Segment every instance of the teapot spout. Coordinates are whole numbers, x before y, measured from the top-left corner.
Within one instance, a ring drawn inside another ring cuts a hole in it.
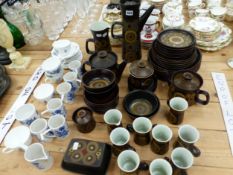
[[[140,17],[139,24],[139,31],[141,31],[142,30],[144,25],[149,17],[154,8],[153,4],[152,6],[149,7],[144,14]]]
[[[117,78],[117,83],[120,81],[122,74],[127,64],[128,63],[124,60],[122,63],[117,65],[117,76],[116,74]]]

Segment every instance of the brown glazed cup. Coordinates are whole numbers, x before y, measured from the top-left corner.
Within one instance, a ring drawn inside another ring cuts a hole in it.
[[[72,119],[77,125],[78,130],[82,133],[88,133],[90,132],[95,128],[96,124],[96,123],[93,117],[93,113],[92,113],[91,109],[90,109],[86,107],[83,107],[76,109],[72,116]]]
[[[183,121],[185,111],[188,109],[188,103],[184,98],[178,97],[174,97],[168,101],[168,104],[170,108],[170,111],[168,115],[167,114],[167,119],[171,124],[178,125],[182,123]]]
[[[184,147],[190,151],[193,155],[195,157],[199,157],[201,154],[201,152],[199,148],[194,145],[199,139],[200,137],[199,131],[194,127],[190,125],[184,125],[180,127],[178,131],[178,137],[173,146],[175,148],[180,147]]]
[[[151,146],[151,150],[156,154],[162,155],[168,152],[169,148],[169,142],[171,141],[172,137],[173,134],[171,129],[168,126],[159,124],[160,125],[157,125],[153,128],[151,133],[152,137]]]
[[[122,127],[122,113],[117,109],[111,109],[107,111],[104,115],[104,120],[107,125],[108,132],[111,133],[113,129],[117,128],[118,127]]]
[[[98,22],[100,21],[93,23],[90,28],[91,32],[92,32],[93,38],[90,38],[86,40],[86,52],[89,54],[93,54],[101,50],[112,51],[108,33],[109,29],[109,27],[108,23],[101,21],[102,22]],[[95,47],[95,51],[91,51],[89,48],[89,43],[92,42],[93,42]]]
[[[136,150],[131,146],[129,145],[130,135],[127,129],[126,129],[122,127],[117,127],[119,128],[115,128],[110,134],[110,138],[112,145],[112,151],[115,156],[118,156],[122,151],[130,149],[131,150]]]
[[[150,133],[152,128],[152,124],[150,120],[148,118],[142,117],[137,117],[133,122],[133,124],[129,124],[128,123],[127,128],[130,132],[134,132],[134,142],[139,145],[143,146],[149,144],[151,139],[150,138]]]

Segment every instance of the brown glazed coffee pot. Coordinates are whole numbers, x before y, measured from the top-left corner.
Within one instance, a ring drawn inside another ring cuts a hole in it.
[[[87,72],[86,67],[86,65],[88,65],[92,68],[90,69],[108,69],[114,72],[116,75],[117,82],[119,82],[119,81],[127,63],[124,61],[121,62],[123,63],[117,64],[117,56],[114,52],[102,50],[102,51],[97,52],[90,56],[89,60],[83,63],[82,70],[83,73]]]
[[[152,66],[148,63],[148,61],[141,60],[137,60],[133,62],[132,62],[129,68],[130,76],[129,74],[128,81],[128,88],[130,91],[133,90],[138,89],[154,91],[156,89],[157,85],[157,79],[154,74],[154,70]]]
[[[173,74],[170,82],[169,93],[169,99],[176,96],[185,98],[188,102],[189,104],[189,106],[198,103],[203,105],[207,105],[209,103],[210,97],[209,93],[207,91],[201,90],[200,89],[203,84],[203,80],[201,76],[198,74],[192,71],[178,71],[174,73]],[[199,95],[204,95],[206,100],[200,99]]]
[[[74,113],[73,112],[72,119],[77,125],[78,130],[82,133],[88,133],[90,132],[95,128],[96,124],[96,123],[93,117],[93,113],[92,113],[91,109],[90,109],[86,107],[80,107],[82,108],[78,108]]]

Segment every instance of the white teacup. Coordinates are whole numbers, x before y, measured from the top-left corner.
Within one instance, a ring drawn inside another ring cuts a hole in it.
[[[61,99],[59,98],[53,98],[49,100],[46,106],[47,108],[46,110],[41,113],[43,115],[49,112],[50,113],[53,115],[60,114],[64,116],[66,116],[67,113],[64,105]]]
[[[2,149],[2,152],[5,153],[11,153],[12,151],[20,149],[25,150],[27,149],[27,146],[31,144],[32,140],[31,134],[29,128],[25,126],[19,126],[10,130],[9,132],[6,136],[4,140],[4,144],[5,148]]]
[[[61,82],[63,74],[63,70],[61,65],[61,61],[57,58],[51,57],[47,59],[42,63],[42,68],[45,72],[45,77],[46,77],[45,81],[47,82],[47,81],[52,83],[56,83]]]
[[[80,86],[81,80],[77,78],[77,74],[74,72],[66,72],[68,73],[64,74],[63,79],[64,81],[70,83],[72,87],[72,91],[75,92],[77,92]]]
[[[44,136],[42,140],[42,137],[41,136],[48,128],[47,120],[43,118],[38,118],[40,119],[37,119],[33,122],[32,123],[30,126],[30,129],[31,133],[37,137],[39,141],[52,141],[52,140],[51,136],[54,135],[49,133],[46,135],[49,135],[49,137]]]
[[[214,7],[210,10],[211,14],[211,17],[219,21],[223,21],[225,17],[227,10],[227,8],[223,7]]]
[[[195,12],[195,16],[202,17],[208,17],[209,15],[209,11],[210,13],[209,9],[203,9],[199,8],[201,9],[196,9]]]
[[[54,53],[55,55],[63,57],[67,55],[67,53],[68,55],[71,49],[71,41],[63,39],[59,40],[58,40],[54,42],[53,42],[52,46],[53,46]]]
[[[150,175],[172,175],[172,173],[173,171],[171,166],[169,162],[163,159],[156,159],[152,161],[149,167],[149,169]]]
[[[45,150],[43,145],[39,143],[36,143],[32,144],[25,150],[24,155],[24,159],[28,162],[32,164],[33,166],[42,171],[45,171],[51,168],[53,164],[53,157],[51,157],[49,153]]]
[[[37,111],[36,110],[35,106],[33,104],[27,103],[29,104],[25,104],[19,107],[15,112],[15,119],[19,121],[21,124],[29,126],[32,122],[38,118],[39,118],[39,115]]]
[[[72,87],[70,83],[66,82],[62,82],[64,83],[60,83],[57,87],[56,90],[59,95],[61,96],[62,101],[64,101],[66,103],[73,103],[75,98],[75,95],[73,90],[72,92]]]
[[[45,83],[47,84],[42,84],[37,87],[34,91],[33,95],[37,100],[42,102],[45,103],[46,103],[53,97],[54,93],[54,88],[52,84],[49,84]]]
[[[55,135],[51,137],[55,137],[54,136],[62,139],[68,136],[69,134],[69,129],[66,121],[64,116],[59,114],[55,115],[54,115],[50,117],[48,121],[48,125],[49,129],[48,129],[43,133],[41,134],[42,140],[47,134],[47,133],[51,132]]]
[[[81,66],[82,66],[80,61],[76,60],[72,61],[71,61],[68,66],[68,68],[72,71],[76,73],[78,78],[81,78]]]
[[[207,0],[207,7],[210,9],[214,7],[220,7],[222,3],[222,0]]]
[[[146,22],[143,28],[143,30],[147,32],[150,31],[151,34],[153,32],[160,26],[159,17],[155,16],[150,16]]]

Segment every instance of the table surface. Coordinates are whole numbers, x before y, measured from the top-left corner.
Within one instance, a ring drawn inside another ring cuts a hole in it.
[[[207,106],[197,105],[191,106],[186,112],[183,124],[191,124],[199,129],[201,137],[197,144],[202,152],[200,158],[195,158],[193,167],[188,170],[190,175],[233,175],[233,161],[223,118],[219,102],[211,75],[212,71],[225,73],[231,94],[233,91],[233,69],[229,68],[226,62],[228,58],[233,57],[233,45],[231,45],[217,52],[202,52],[203,56],[203,60],[199,72],[204,79],[204,83],[202,89],[207,90],[211,97],[210,102]],[[51,169],[42,173],[48,175],[53,175],[74,174],[61,169],[61,162],[68,144],[72,138],[83,138],[110,143],[109,136],[103,120],[103,115],[93,113],[97,123],[96,127],[91,133],[85,134],[78,132],[75,125],[71,119],[72,112],[79,107],[85,106],[82,95],[83,89],[81,87],[74,104],[66,105],[68,111],[68,115],[67,119],[69,127],[71,131],[69,137],[62,141],[56,140],[50,143],[44,143],[45,147],[51,154],[54,158],[54,164]],[[33,60],[27,70],[19,72],[7,69],[12,81],[11,86],[5,95],[0,100],[0,121],[10,108],[33,73],[42,62],[44,60],[50,56],[51,47],[52,41],[45,40],[43,43],[37,46],[26,46],[21,49],[22,54],[30,56]],[[0,153],[0,175],[24,174],[29,172],[34,175],[41,174],[38,170],[25,161],[23,155],[23,151],[16,151],[10,154],[4,154]],[[166,104],[168,87],[166,83],[159,81],[155,94],[160,98],[161,106],[158,112],[150,119],[154,123],[166,124],[173,129],[173,138],[171,144],[176,139],[178,126],[170,125],[167,121],[165,115],[168,108]],[[120,99],[117,108],[123,112],[123,125],[133,122],[132,121],[122,107],[122,101],[124,97],[128,92],[127,88],[128,64],[119,83],[120,89],[119,95]],[[70,33],[75,23],[74,19],[64,31],[60,38],[66,38],[79,44],[84,56],[84,61],[90,56],[85,53],[85,39],[92,35],[74,35]],[[154,159],[162,157],[153,153],[150,149],[149,145],[145,146],[139,146],[134,144],[133,139],[133,135],[131,135],[130,144],[135,147],[141,159],[149,163]],[[120,174],[116,162],[116,157],[112,156],[107,174],[116,175]],[[39,112],[45,110],[45,105],[38,102],[31,96],[27,102],[33,103]],[[121,48],[114,47],[113,49],[118,55],[120,61],[121,59]],[[147,50],[142,50],[143,59],[147,58]],[[227,25],[233,29],[233,24],[227,23]],[[171,147],[166,156],[170,157]],[[21,124],[14,122],[13,127]],[[148,172],[142,172],[139,174],[148,174]],[[40,82],[44,82],[44,76]],[[2,151],[3,144],[0,146]],[[32,142],[36,142],[35,138]]]

